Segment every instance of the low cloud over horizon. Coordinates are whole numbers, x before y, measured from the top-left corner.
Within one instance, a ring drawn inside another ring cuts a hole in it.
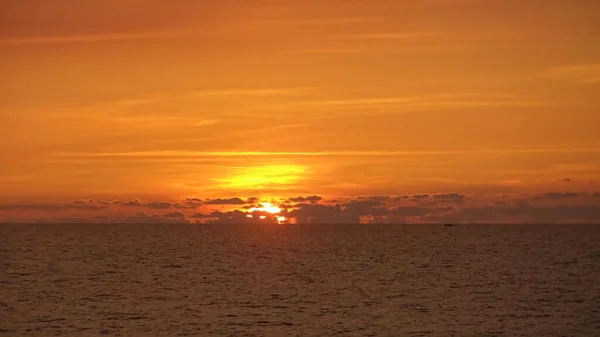
[[[264,200],[257,197],[243,198],[238,197],[209,199],[190,198],[176,201],[154,201],[144,202],[138,199],[127,201],[78,200],[68,202],[41,204],[0,204],[0,222],[33,223],[231,223],[235,224],[252,223],[274,223],[281,222],[295,224],[310,223],[317,224],[340,223],[495,223],[600,223],[600,192],[548,192],[539,194],[501,195],[471,195],[455,193],[362,196],[329,200],[317,195]],[[269,212],[263,209],[264,204],[277,208],[277,212]]]

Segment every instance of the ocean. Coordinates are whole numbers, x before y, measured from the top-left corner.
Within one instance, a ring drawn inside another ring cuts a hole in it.
[[[437,225],[228,225],[0,224],[0,332],[10,336],[93,336],[100,335],[129,336],[600,336],[600,225],[459,225],[452,227]]]

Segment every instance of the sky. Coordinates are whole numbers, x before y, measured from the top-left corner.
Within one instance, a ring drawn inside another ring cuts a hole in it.
[[[0,0],[0,203],[0,222],[278,222],[374,222],[600,222],[600,3],[595,0],[252,0],[193,1],[139,0]]]

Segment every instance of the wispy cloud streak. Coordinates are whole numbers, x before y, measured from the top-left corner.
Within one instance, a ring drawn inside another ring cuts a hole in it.
[[[64,153],[56,155],[57,158],[96,157],[162,157],[166,158],[175,157],[278,157],[310,157],[333,156],[389,156],[432,155],[464,155],[487,154],[511,154],[544,153],[569,153],[573,152],[586,153],[593,153],[600,152],[600,149],[594,148],[513,148],[511,149],[487,149],[465,150],[440,150],[408,151],[140,151],[118,152],[98,152]]]
[[[0,46],[40,45],[61,44],[95,43],[99,42],[122,41],[143,40],[156,39],[173,38],[185,34],[185,32],[173,30],[167,30],[163,31],[137,32],[129,32],[113,34],[80,35],[58,36],[40,36],[22,37],[0,38]]]
[[[543,74],[547,77],[553,78],[576,83],[579,84],[591,84],[600,83],[600,63],[595,63],[591,64],[572,65],[555,67],[545,70]]]

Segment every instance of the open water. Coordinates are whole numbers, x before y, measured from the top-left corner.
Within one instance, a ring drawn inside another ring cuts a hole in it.
[[[51,336],[55,335],[188,336],[600,336],[600,225],[543,225],[459,225],[452,227],[429,225],[150,225],[25,225],[0,225],[0,331],[7,335]]]

